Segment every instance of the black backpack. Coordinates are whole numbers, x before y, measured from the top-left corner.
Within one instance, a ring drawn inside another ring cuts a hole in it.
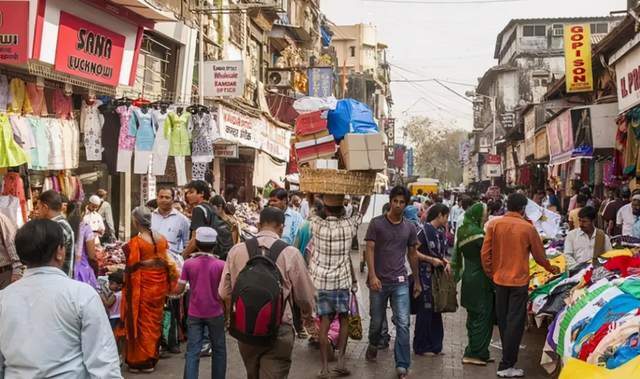
[[[280,240],[276,240],[269,250],[259,246],[257,239],[253,238],[246,241],[249,260],[238,276],[232,292],[231,303],[231,315],[229,331],[230,335],[242,342],[250,345],[269,346],[276,340],[284,311],[285,301],[283,294],[283,278],[280,271],[275,264],[280,254],[288,245]]]
[[[234,245],[232,233],[230,226],[223,220],[215,214],[208,204],[201,204],[197,206],[204,212],[207,225],[216,230],[217,234],[216,244],[214,252],[220,259],[225,260],[230,250]]]

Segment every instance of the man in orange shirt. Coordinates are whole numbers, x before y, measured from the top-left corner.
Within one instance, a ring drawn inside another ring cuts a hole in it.
[[[534,226],[528,221],[524,219],[525,210],[528,200],[524,195],[516,193],[509,196],[507,203],[508,212],[503,217],[493,220],[488,225],[481,253],[482,265],[485,272],[495,285],[496,291],[496,314],[502,342],[503,355],[496,375],[503,378],[524,377],[524,370],[515,368],[520,343],[524,332],[528,297],[529,271],[529,253],[533,256],[536,262],[550,272],[557,273],[559,269],[551,265],[546,258],[545,251],[541,240]]]

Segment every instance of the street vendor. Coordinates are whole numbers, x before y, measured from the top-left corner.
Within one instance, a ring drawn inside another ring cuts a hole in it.
[[[569,268],[596,258],[606,252],[612,250],[610,240],[604,231],[595,227],[595,220],[597,216],[597,210],[589,205],[581,209],[578,213],[579,227],[570,231],[565,239],[564,250],[565,257]]]

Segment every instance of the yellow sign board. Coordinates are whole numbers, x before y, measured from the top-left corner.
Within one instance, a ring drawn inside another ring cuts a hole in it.
[[[588,24],[576,24],[572,25],[565,25],[564,34],[565,66],[566,89],[567,93],[584,92],[588,92],[593,90],[593,84],[590,25]]]

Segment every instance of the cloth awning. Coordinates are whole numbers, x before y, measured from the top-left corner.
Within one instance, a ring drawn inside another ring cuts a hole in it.
[[[109,0],[113,3],[119,5],[140,16],[146,19],[158,22],[178,21],[172,11],[165,10],[149,1],[145,0]]]

